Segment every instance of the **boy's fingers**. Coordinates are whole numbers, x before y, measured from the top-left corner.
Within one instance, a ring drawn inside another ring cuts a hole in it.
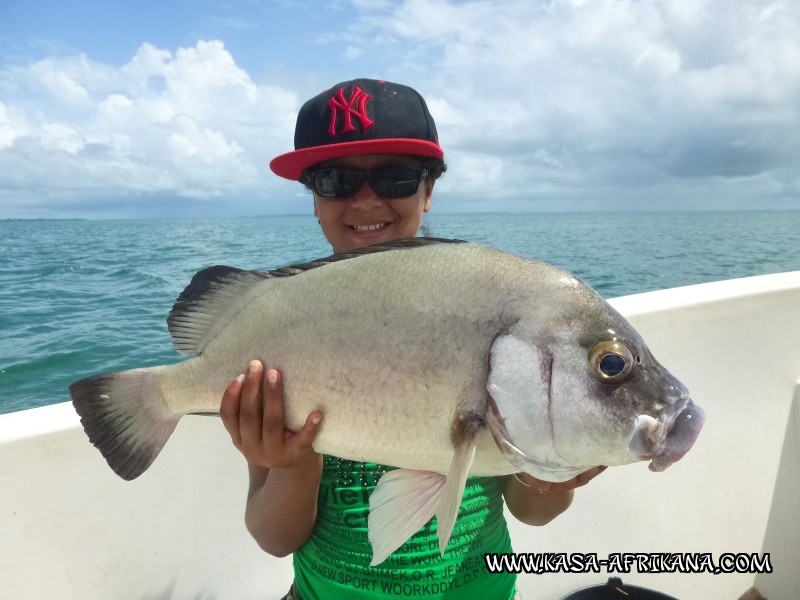
[[[220,411],[223,422],[236,447],[277,465],[296,460],[313,449],[312,445],[320,430],[322,415],[321,411],[313,411],[307,418],[302,428],[296,433],[286,432],[284,422],[285,412],[281,373],[275,369],[264,370],[260,361],[250,361],[247,372],[230,383],[223,396]]]
[[[607,466],[600,466],[589,470],[577,476],[577,487],[585,485],[594,478],[601,473],[606,470]]]
[[[264,414],[263,416],[265,421],[268,419],[280,422],[280,429],[283,430],[284,416],[284,404],[282,384],[282,379],[279,372],[275,369],[267,369],[264,378],[265,394],[265,398],[263,410]]]
[[[239,426],[242,443],[248,446],[260,443],[262,414],[262,395],[261,391],[262,367],[260,361],[250,361],[242,387],[239,412]]]
[[[306,452],[312,449],[312,445],[320,430],[323,416],[320,411],[313,411],[307,418],[302,428],[288,439],[287,444],[293,454],[298,455]]]
[[[261,427],[262,443],[266,451],[271,454],[283,451],[285,422],[284,418],[284,403],[281,377],[279,372],[275,369],[268,369],[265,374],[264,383],[265,388],[263,412]]]
[[[220,415],[224,426],[231,437],[234,445],[238,448],[241,444],[241,438],[239,430],[239,414],[240,398],[245,374],[241,374],[228,385],[223,395],[220,407]]]

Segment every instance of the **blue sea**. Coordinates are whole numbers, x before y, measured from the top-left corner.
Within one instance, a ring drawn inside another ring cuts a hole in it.
[[[68,400],[70,382],[100,372],[175,362],[181,359],[172,346],[165,319],[173,303],[195,272],[214,263],[261,270],[330,255],[330,249],[311,215],[202,220],[14,220],[0,221],[0,414]],[[608,297],[737,277],[800,270],[800,211],[752,212],[600,213],[427,215],[422,234],[464,239],[550,262],[575,273]]]

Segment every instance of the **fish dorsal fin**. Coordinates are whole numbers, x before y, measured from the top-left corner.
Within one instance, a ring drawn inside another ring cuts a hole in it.
[[[238,269],[233,267],[217,265],[202,270],[195,274],[189,284],[180,295],[173,306],[167,320],[174,347],[183,354],[200,354],[211,340],[217,336],[219,324],[227,322],[224,316],[228,314],[236,314],[246,292],[255,285],[273,276],[266,273]]]
[[[461,240],[427,237],[413,237],[367,246],[319,259],[262,272],[245,270],[220,265],[209,267],[198,272],[177,299],[167,319],[174,347],[183,354],[196,355],[202,353],[208,343],[216,337],[220,327],[227,322],[226,315],[233,315],[239,310],[248,290],[266,279],[290,277],[340,261],[392,250],[416,248],[438,244],[467,243]]]
[[[265,273],[273,277],[283,277],[296,275],[309,270],[345,260],[393,250],[410,249],[441,244],[456,244],[469,243],[464,240],[429,237],[410,237],[358,248],[345,252],[336,254],[304,263],[300,263],[281,268],[271,270]]]

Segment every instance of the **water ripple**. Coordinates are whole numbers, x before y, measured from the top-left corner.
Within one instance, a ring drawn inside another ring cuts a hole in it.
[[[0,221],[0,413],[68,400],[67,387],[72,381],[94,373],[182,361],[173,348],[165,322],[174,301],[195,272],[213,264],[226,264],[251,269],[267,269],[330,254],[330,250],[313,217],[267,217],[219,220],[141,221]],[[423,232],[427,235],[465,239],[551,262],[575,273],[607,297],[730,278],[800,269],[800,212],[771,212],[721,213],[473,215],[426,215]]]

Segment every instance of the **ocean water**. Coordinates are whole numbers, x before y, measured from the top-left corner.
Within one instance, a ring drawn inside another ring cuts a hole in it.
[[[165,320],[174,301],[196,271],[215,263],[262,270],[331,254],[313,216],[200,220],[76,221],[0,221],[0,414],[68,400],[70,382],[100,372],[176,362],[181,359],[171,344]],[[529,214],[427,215],[422,234],[464,239],[550,262],[575,273],[607,297],[711,281],[800,269],[800,211],[599,214],[595,213]]]

